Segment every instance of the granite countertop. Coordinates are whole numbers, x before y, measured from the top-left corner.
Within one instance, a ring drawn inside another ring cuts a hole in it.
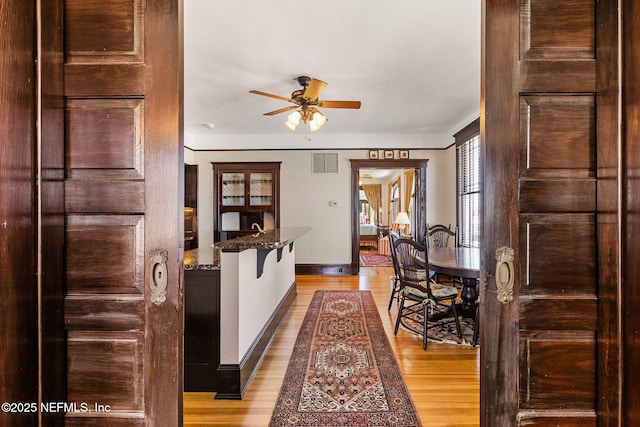
[[[311,227],[286,227],[273,230],[268,230],[263,233],[258,233],[216,243],[212,245],[185,251],[184,256],[184,270],[220,270],[220,251],[229,252],[240,252],[249,249],[266,249],[268,250],[281,248],[293,242],[311,230]]]
[[[273,230],[267,230],[262,233],[257,233],[244,236],[233,239],[214,243],[215,247],[225,252],[238,252],[250,249],[277,249],[285,246],[293,242],[305,234],[311,231],[311,227],[285,227]]]
[[[185,251],[184,256],[184,270],[220,270],[220,262],[219,249],[212,246],[208,246]]]

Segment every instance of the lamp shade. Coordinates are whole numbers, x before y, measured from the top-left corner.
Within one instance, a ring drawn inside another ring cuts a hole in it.
[[[410,224],[410,221],[406,212],[399,212],[394,221],[394,225],[395,224],[407,225]]]
[[[300,111],[295,111],[288,115],[286,123],[285,121],[285,126],[294,132],[300,121],[301,115]]]
[[[295,111],[288,115],[287,120],[289,122],[293,125],[296,126],[299,124],[301,118],[301,114],[299,111]]]
[[[314,132],[321,128],[327,120],[325,116],[322,115],[319,111],[315,111],[312,116],[312,119],[309,121],[310,129],[313,133]]]

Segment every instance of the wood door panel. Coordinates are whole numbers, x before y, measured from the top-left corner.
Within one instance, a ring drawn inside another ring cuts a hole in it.
[[[569,331],[554,333],[520,333],[520,352],[521,356],[520,377],[520,389],[521,409],[563,409],[580,410],[591,409],[595,406],[596,396],[596,379],[594,375],[596,361],[595,340],[595,332],[587,332]]]
[[[119,217],[103,216],[69,216],[66,234],[67,291],[68,295],[105,293],[110,294],[127,294],[142,295],[144,278],[144,237],[143,232],[144,222],[141,216],[132,215]]]
[[[569,293],[577,293],[595,295],[597,279],[596,263],[597,259],[596,243],[596,220],[594,215],[521,215],[521,253],[525,255],[520,273],[520,294],[562,295]]]
[[[65,33],[67,53],[67,63],[79,62],[84,63],[93,61],[104,62],[116,60],[120,62],[138,62],[142,60],[144,43],[143,38],[144,31],[143,22],[144,4],[142,0],[110,0],[108,9],[104,7],[104,2],[99,0],[65,0]]]
[[[145,210],[145,183],[142,181],[126,181],[104,180],[100,181],[86,180],[68,180],[65,184],[65,210],[69,213],[112,213],[116,214],[121,213],[142,214]]]
[[[521,58],[528,59],[588,58],[595,59],[595,16],[596,10],[592,1],[572,0],[521,0],[520,17],[520,52]],[[568,15],[572,19],[567,19]]]
[[[522,179],[520,183],[520,208],[523,212],[534,213],[563,213],[586,212],[595,211],[596,203],[596,180],[590,180],[560,179],[553,180],[549,179],[541,180]]]
[[[114,63],[110,64],[65,64],[64,71],[65,94],[69,97],[100,97],[117,96],[123,94],[139,97],[143,96],[145,90],[144,75],[145,67],[141,64],[123,64]]]
[[[65,313],[65,324],[68,331],[80,330],[103,331],[120,331],[141,330],[144,326],[144,296],[115,295],[110,297],[101,296],[75,295],[66,297],[64,309]]]
[[[524,61],[520,63],[520,75],[521,89],[523,93],[530,93],[534,92],[547,93],[593,93],[596,89],[596,62],[592,60],[575,61],[567,60],[559,60],[557,61]]]
[[[595,295],[591,297],[564,296],[558,295],[551,299],[543,297],[522,298],[519,316],[519,326],[521,330],[569,330],[592,331],[596,330],[597,324],[597,299]]]
[[[533,178],[554,177],[586,178],[595,176],[596,147],[595,130],[595,104],[593,96],[522,96],[520,100],[521,134],[520,138],[523,143],[521,148],[522,176]]]
[[[65,421],[64,427],[94,427],[98,425],[108,425],[108,427],[147,427],[148,425],[143,417],[139,417],[135,418],[131,417],[127,418],[110,417],[107,424],[105,423],[104,418],[88,417],[78,417],[72,418],[68,417]]]
[[[575,93],[594,93],[596,89],[596,64],[595,21],[596,11],[595,2],[591,0],[520,0],[519,17],[519,56],[522,62],[518,65],[519,79],[519,89],[522,93],[533,92],[543,93],[562,92],[566,94]]]
[[[596,415],[583,412],[576,411],[564,416],[560,415],[541,413],[538,411],[531,411],[530,413],[525,413],[519,418],[518,426],[525,427],[556,427],[560,426],[565,427],[583,427],[596,426]]]
[[[133,178],[143,178],[143,154],[142,135],[144,128],[142,120],[143,114],[143,100],[75,100],[68,101],[66,113],[67,143],[67,167],[72,173],[79,169],[115,169],[118,175],[122,177],[123,169],[131,169],[129,176]],[[86,173],[89,177],[100,176],[100,171],[93,171]]]
[[[94,331],[88,332],[70,331],[68,335],[67,358],[68,362],[68,402],[85,402],[109,405],[112,413],[117,412],[138,412],[142,414],[144,410],[143,394],[144,334],[138,331],[126,332],[102,332]]]

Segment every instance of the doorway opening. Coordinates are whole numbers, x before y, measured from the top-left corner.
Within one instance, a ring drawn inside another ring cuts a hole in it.
[[[414,223],[413,230],[415,237],[420,243],[424,243],[424,239],[426,228],[426,169],[428,160],[424,159],[411,160],[407,159],[392,159],[385,160],[381,159],[373,160],[367,159],[363,160],[351,160],[351,190],[352,210],[351,215],[352,221],[352,257],[351,270],[353,274],[360,274],[360,247],[362,239],[360,190],[361,184],[361,170],[414,170],[413,197],[413,204],[412,215]],[[378,225],[386,227],[391,225],[397,212],[385,212],[378,207],[377,217]],[[402,209],[400,202],[396,209]]]

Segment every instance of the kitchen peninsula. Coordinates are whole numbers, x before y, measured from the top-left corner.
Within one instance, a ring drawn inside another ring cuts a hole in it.
[[[216,243],[212,246],[185,251],[184,260],[185,294],[185,331],[184,335],[185,391],[217,391],[216,399],[241,399],[244,394],[265,351],[296,295],[294,242],[310,231],[310,227],[287,227],[252,234]]]

